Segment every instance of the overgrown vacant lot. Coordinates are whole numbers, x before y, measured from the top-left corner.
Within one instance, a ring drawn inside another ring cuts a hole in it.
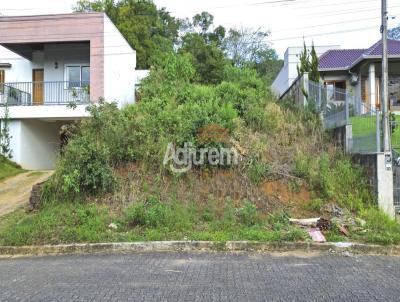
[[[69,142],[59,157],[56,172],[43,188],[41,208],[28,214],[21,210],[10,215],[0,222],[0,244],[9,245],[80,242],[149,240],[250,240],[273,241],[308,240],[304,230],[289,224],[289,217],[301,218],[325,216],[333,217],[325,210],[330,204],[339,209],[356,222],[349,227],[350,238],[345,238],[335,224],[324,233],[328,240],[355,240],[388,244],[400,242],[400,227],[376,209],[364,172],[330,142],[330,138],[321,129],[318,112],[311,108],[301,110],[287,103],[276,103],[262,79],[251,69],[226,66],[223,82],[210,86],[199,84],[189,59],[181,55],[169,55],[162,64],[154,68],[141,89],[141,99],[137,104],[118,110],[115,105],[103,103],[89,108],[92,118],[70,127]],[[217,147],[235,148],[239,155],[238,164],[227,166],[206,164],[194,167],[186,173],[175,174],[169,165],[163,165],[164,155],[170,142],[177,148],[189,143],[195,148]],[[218,133],[203,130],[216,128],[223,130]]]

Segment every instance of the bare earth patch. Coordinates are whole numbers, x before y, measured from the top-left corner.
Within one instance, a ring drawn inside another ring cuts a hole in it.
[[[31,190],[33,185],[44,181],[49,178],[53,171],[27,171],[29,172],[22,173],[13,177],[8,178],[0,182],[0,216],[7,214],[28,203]]]

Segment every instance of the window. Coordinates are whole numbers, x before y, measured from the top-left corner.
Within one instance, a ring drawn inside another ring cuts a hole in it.
[[[67,88],[80,88],[89,86],[90,82],[90,66],[84,65],[67,65],[65,69],[66,87]]]
[[[345,91],[346,89],[346,82],[344,81],[328,81],[324,83],[327,89],[328,99],[328,100],[339,101],[345,101],[346,95]]]

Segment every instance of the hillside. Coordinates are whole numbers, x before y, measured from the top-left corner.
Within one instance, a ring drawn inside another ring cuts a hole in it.
[[[0,244],[16,245],[46,243],[149,240],[274,240],[307,240],[308,236],[305,230],[289,223],[289,218],[325,217],[330,220],[339,212],[339,225],[334,223],[324,232],[328,240],[348,240],[337,226],[345,225],[349,228],[352,239],[371,242],[400,243],[399,224],[390,221],[373,206],[373,199],[363,171],[330,142],[330,137],[322,131],[318,113],[312,107],[303,109],[293,107],[290,103],[277,103],[257,73],[250,69],[226,66],[223,81],[215,86],[196,83],[193,67],[186,56],[171,54],[164,63],[152,69],[149,78],[143,83],[140,102],[120,110],[115,105],[103,102],[89,107],[92,118],[70,126],[69,142],[60,155],[55,173],[43,188],[42,206],[37,212],[26,215],[20,211],[10,215],[0,224]],[[237,160],[226,161],[230,150]],[[214,151],[220,151],[223,156],[213,157]],[[203,151],[203,163],[198,163]],[[192,157],[185,156],[185,149]]]

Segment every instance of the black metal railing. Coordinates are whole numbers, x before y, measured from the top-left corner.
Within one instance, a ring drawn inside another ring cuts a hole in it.
[[[72,103],[81,104],[85,104],[89,102],[90,98],[90,89],[89,82],[56,81],[45,81],[43,82],[16,82],[0,84],[0,104],[7,104],[10,106],[20,106],[43,105],[64,105]]]

